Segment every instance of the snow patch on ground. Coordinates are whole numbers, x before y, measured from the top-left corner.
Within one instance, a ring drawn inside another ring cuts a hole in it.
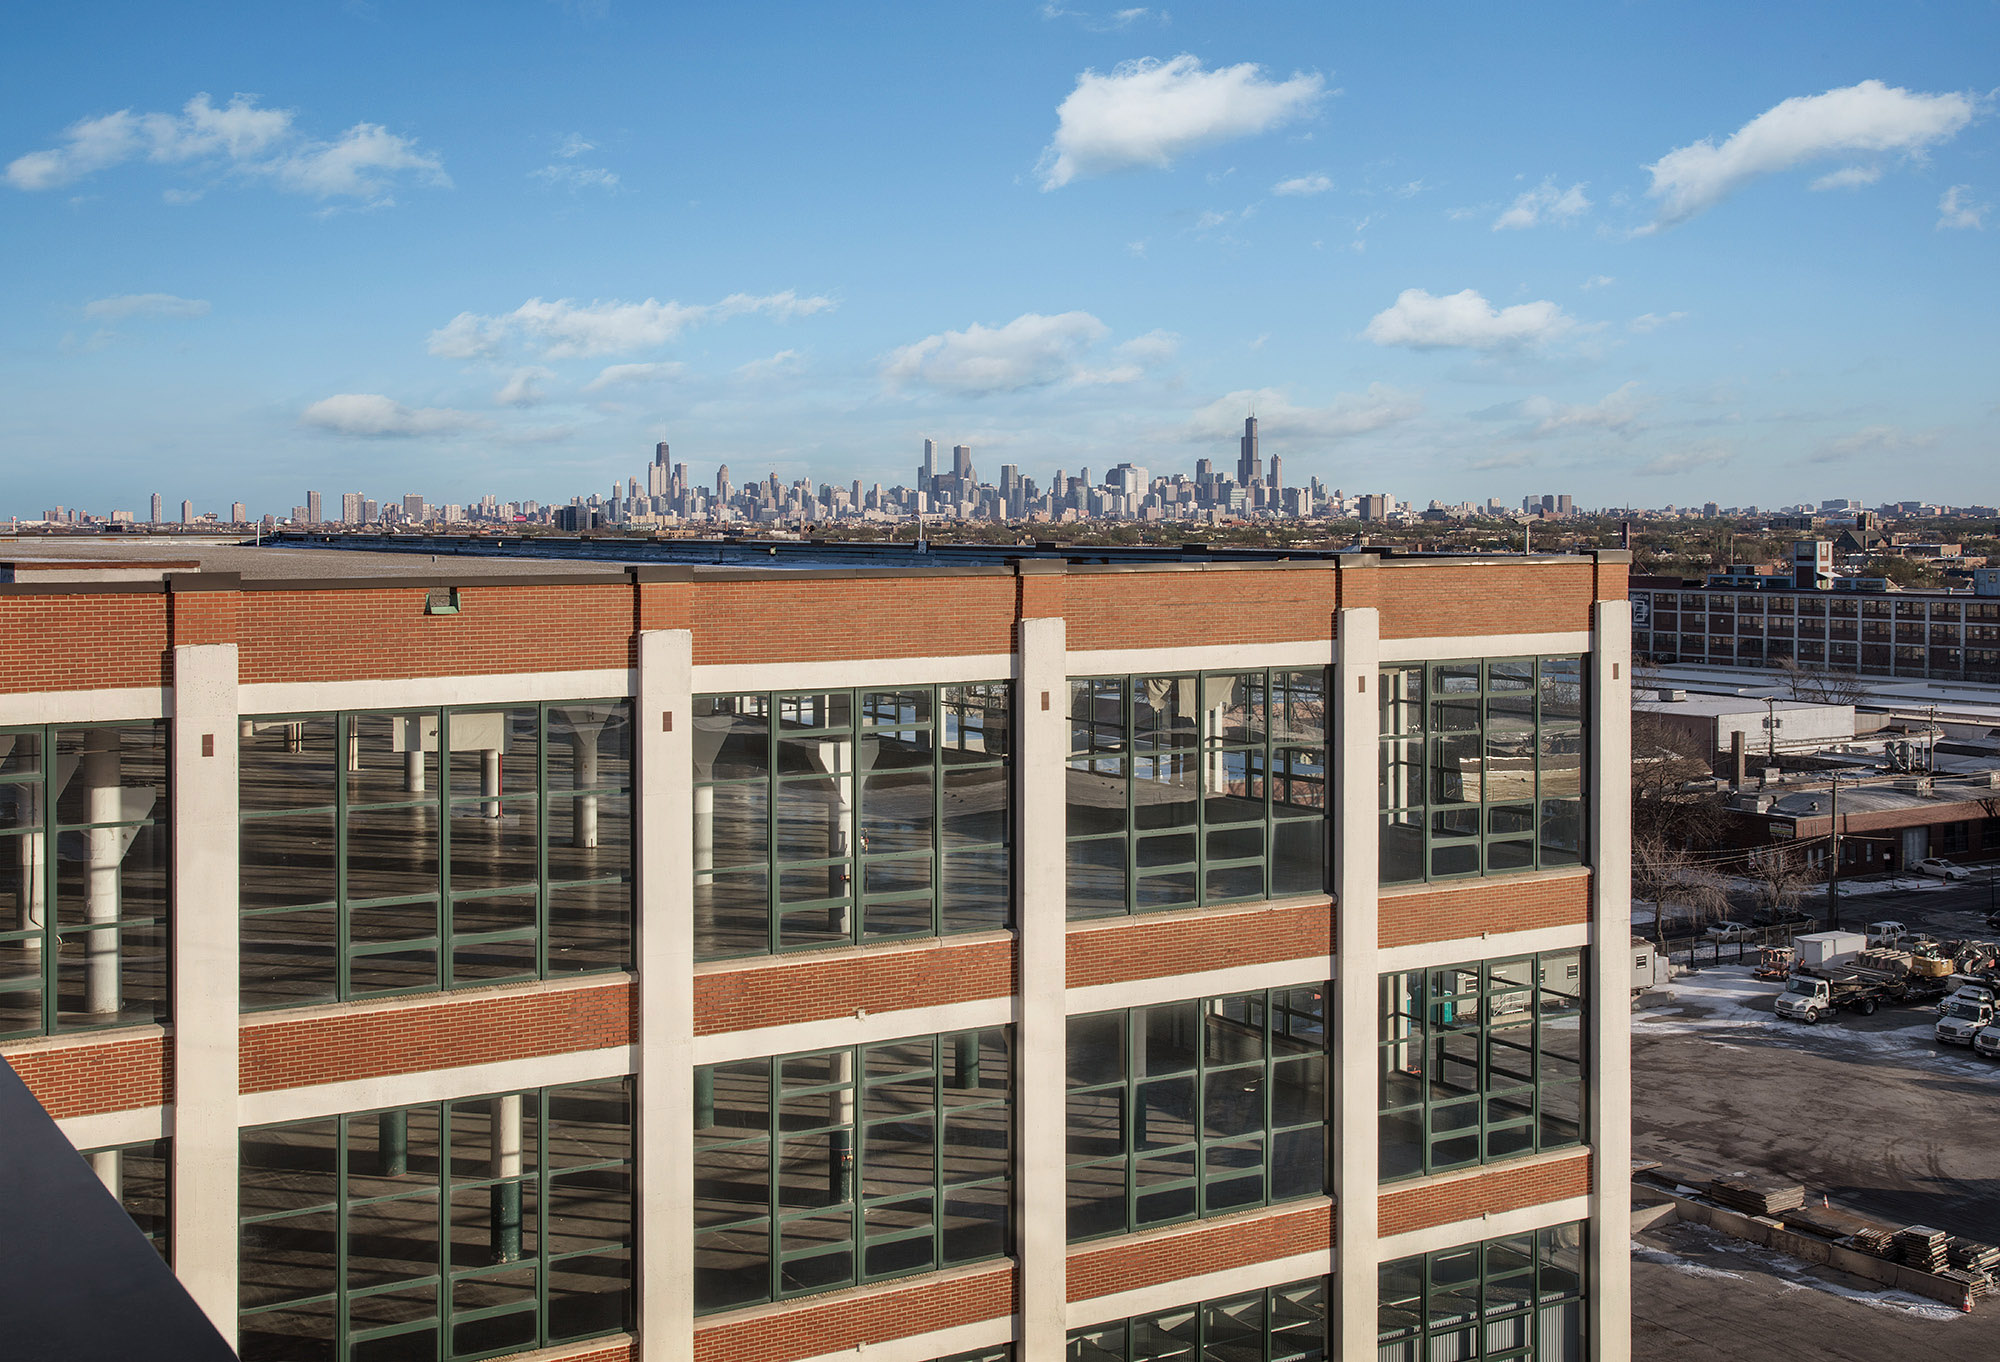
[[[1819,1292],[1871,1307],[1888,1310],[1923,1319],[1942,1321],[1960,1318],[1964,1312],[1940,1302],[1892,1288],[1870,1290],[1846,1286],[1816,1275],[1814,1266],[1789,1255],[1761,1249],[1754,1245],[1728,1240],[1715,1231],[1702,1227],[1688,1226],[1701,1231],[1701,1236],[1713,1251],[1754,1254],[1760,1264],[1777,1274],[1786,1289]],[[1669,1267],[1688,1276],[1721,1279],[1743,1280],[1743,1274],[1698,1263],[1681,1255],[1634,1242],[1631,1255],[1636,1260]]]

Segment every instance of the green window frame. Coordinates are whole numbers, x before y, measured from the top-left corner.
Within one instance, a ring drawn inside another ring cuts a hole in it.
[[[1577,949],[1381,975],[1378,1061],[1381,1176],[1387,1182],[1578,1145],[1585,1140],[1585,1063],[1588,1047],[1587,951]]]
[[[1076,920],[1325,893],[1328,844],[1326,670],[1321,668],[1071,678],[1069,685],[1071,738],[1066,778],[1067,914]]]
[[[169,732],[165,721],[130,721],[100,724],[0,728],[0,1040],[166,1021],[170,1015],[170,917],[171,889]]]
[[[242,1007],[253,1011],[630,969],[633,933],[630,703],[622,698],[247,717],[239,741]]]
[[[695,1297],[697,1313],[709,1313],[1000,1257],[1010,1250],[1013,1057],[1010,1030],[993,1028],[724,1063],[695,1072]]]
[[[1315,1277],[1230,1297],[1214,1299],[1068,1331],[1066,1362],[1191,1362],[1195,1359],[1226,1359],[1230,1362],[1322,1362],[1334,1354],[1329,1322],[1330,1277]]]
[[[1012,685],[1002,680],[942,684],[695,697],[694,909],[697,959],[726,959],[846,945],[1003,929],[1011,921]]]
[[[1286,988],[1069,1017],[1067,1034],[1068,1240],[1075,1242],[1319,1195],[1325,1190],[1331,1027],[1325,984]]]
[[[302,1356],[356,1362],[375,1357],[458,1362],[620,1332],[633,1325],[633,1081],[622,1079],[479,1096],[246,1129],[242,1134],[239,1327],[242,1362],[293,1362]]]
[[[171,1140],[164,1138],[121,1145],[101,1147],[78,1151],[163,1259],[172,1263],[170,1205],[172,1175]]]
[[[1584,1362],[1588,1343],[1589,1315],[1585,1260],[1587,1222],[1571,1222],[1507,1237],[1474,1243],[1382,1264],[1379,1269],[1378,1362],[1426,1362],[1445,1356],[1461,1362]]]
[[[1584,804],[1588,744],[1586,684],[1581,656],[1551,656],[1426,662],[1383,668],[1379,691],[1381,848],[1379,879],[1384,884],[1445,880],[1584,864],[1586,854]]]

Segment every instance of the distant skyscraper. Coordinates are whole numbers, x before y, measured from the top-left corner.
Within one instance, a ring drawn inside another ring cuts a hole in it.
[[[232,503],[230,517],[233,524],[243,524],[248,523],[250,518],[248,513],[247,504],[239,501]]]
[[[1246,417],[1243,436],[1241,437],[1237,481],[1239,485],[1247,488],[1261,478],[1261,460],[1258,453],[1258,432],[1257,419],[1253,416]]]
[[[953,450],[953,475],[969,485],[974,480],[971,446],[965,445],[956,445]]]
[[[928,493],[933,490],[933,483],[936,476],[936,442],[926,437],[923,442],[923,458],[918,473],[917,491]]]
[[[306,498],[305,517],[307,523],[316,525],[322,523],[322,497],[318,491],[309,490]]]
[[[192,524],[195,518],[194,505],[191,500],[184,499],[181,505],[181,523],[185,525]]]
[[[365,523],[365,498],[360,493],[345,493],[341,497],[342,506],[341,519],[343,524],[358,525]]]
[[[719,502],[727,502],[731,492],[731,484],[728,464],[721,464],[715,477],[716,497]]]
[[[1271,461],[1269,477],[1269,487],[1274,494],[1283,488],[1282,474],[1282,457],[1274,455]]]
[[[163,511],[163,497],[157,492],[151,495],[150,518],[150,523],[157,524],[161,522]]]
[[[402,500],[403,512],[406,518],[413,521],[420,521],[424,519],[424,503],[421,494],[405,494]]]

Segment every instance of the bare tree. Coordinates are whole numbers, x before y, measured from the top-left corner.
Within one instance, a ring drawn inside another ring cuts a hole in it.
[[[1820,664],[1802,663],[1792,657],[1780,657],[1773,660],[1790,698],[1806,702],[1835,705],[1851,705],[1864,698],[1869,690],[1860,674],[1836,670]]]
[[[1774,919],[1794,912],[1810,891],[1822,881],[1821,873],[1806,856],[1791,848],[1781,844],[1753,848],[1746,859],[1745,874],[1756,886],[1759,905]]]
[[[1692,930],[1725,916],[1729,906],[1725,881],[1713,868],[1655,833],[1634,836],[1632,852],[1632,889],[1634,898],[1654,903],[1655,944],[1663,954],[1667,952],[1665,923],[1670,905],[1683,909]]]

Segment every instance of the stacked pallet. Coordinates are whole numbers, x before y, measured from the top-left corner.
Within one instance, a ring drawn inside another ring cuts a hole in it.
[[[1892,1258],[1896,1254],[1895,1235],[1891,1230],[1868,1228],[1855,1231],[1851,1238],[1854,1247],[1879,1258]]]
[[[1802,1185],[1742,1174],[1717,1177],[1707,1185],[1707,1194],[1719,1204],[1733,1210],[1756,1216],[1770,1216],[1801,1208],[1804,1204],[1804,1189]]]
[[[1898,1232],[1895,1237],[1898,1258],[1905,1264],[1931,1273],[1939,1273],[1947,1264],[1947,1234],[1927,1226],[1910,1226]]]
[[[1951,1237],[1947,1243],[1947,1259],[1952,1267],[1990,1275],[2000,1270],[2000,1248],[1967,1238]]]
[[[1936,1275],[1946,1280],[1957,1282],[1965,1291],[1968,1300],[1976,1300],[1994,1293],[1993,1279],[1984,1273],[1961,1268],[1947,1267],[1939,1270]]]

